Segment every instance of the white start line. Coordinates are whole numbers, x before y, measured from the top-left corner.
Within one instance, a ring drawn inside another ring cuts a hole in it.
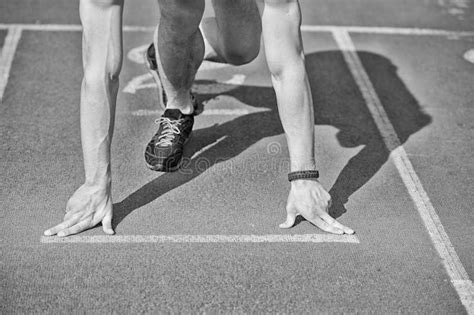
[[[313,234],[302,234],[298,235],[119,235],[109,236],[105,235],[89,236],[50,237],[44,236],[40,239],[42,243],[329,243],[360,243],[358,238],[354,235]]]

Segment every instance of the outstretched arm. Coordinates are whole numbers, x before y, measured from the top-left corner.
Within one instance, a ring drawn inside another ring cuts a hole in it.
[[[81,122],[81,135],[85,173],[85,182],[72,196],[67,203],[65,216],[63,222],[45,231],[46,236],[52,235],[65,236],[78,233],[102,223],[104,233],[113,234],[112,223],[111,175],[110,166],[110,147],[113,131],[116,100],[119,85],[118,78],[122,62],[122,20],[123,0],[80,0],[80,14],[83,27],[83,41],[82,46],[84,73],[81,90],[80,118]]]
[[[314,155],[314,119],[313,106],[310,87],[305,68],[304,55],[300,30],[301,22],[301,14],[298,0],[258,0],[262,16],[262,29],[266,56],[269,68],[272,75],[272,81],[276,94],[280,117],[288,143],[290,158],[291,171],[310,170],[316,170]],[[317,180],[296,180],[291,182],[291,188],[287,205],[287,221],[279,226],[285,229],[293,226],[296,217],[299,213],[306,219],[318,227],[325,231],[337,234],[353,234],[353,230],[342,225],[328,215],[327,211],[331,198],[328,193]]]

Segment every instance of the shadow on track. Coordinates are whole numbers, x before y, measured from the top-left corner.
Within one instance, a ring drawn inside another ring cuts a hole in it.
[[[329,192],[334,200],[329,212],[336,219],[346,212],[345,204],[351,195],[371,179],[388,159],[390,153],[386,147],[366,106],[361,94],[348,69],[340,51],[325,51],[306,55],[306,66],[311,85],[315,109],[315,125],[331,125],[338,129],[337,138],[341,146],[346,148],[364,145],[363,149],[348,161]],[[272,88],[248,86],[235,86],[225,93],[248,105],[265,108],[269,110],[239,117],[223,124],[195,131],[185,153],[187,160],[182,170],[172,173],[166,173],[149,182],[118,203],[114,204],[114,228],[132,212],[153,201],[169,191],[178,187],[198,176],[204,171],[220,163],[230,160],[263,138],[282,134],[283,130],[277,112],[275,95]],[[385,57],[367,52],[358,52],[359,56],[392,123],[402,144],[413,134],[431,122],[431,118],[423,112],[418,103],[398,76],[394,65]],[[202,148],[215,142],[225,136],[226,138],[193,159],[188,159]],[[199,94],[197,100],[202,101],[216,97],[216,94]]]

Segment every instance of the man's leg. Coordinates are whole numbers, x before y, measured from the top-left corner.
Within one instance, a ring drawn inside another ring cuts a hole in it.
[[[204,57],[204,43],[202,35],[198,27],[204,11],[204,0],[158,0],[160,8],[160,23],[155,33],[154,44],[158,51],[156,55],[158,70],[167,99],[166,108],[179,108],[183,114],[189,114],[193,112],[192,104],[189,93],[196,73]],[[217,61],[238,65],[248,63],[258,55],[260,47],[261,29],[261,22],[259,12],[255,0],[213,0],[212,2],[216,17],[205,19],[202,24],[202,28],[209,43],[216,53],[213,59]]]
[[[156,171],[173,171],[178,169],[182,158],[185,142],[189,139],[194,121],[193,113],[195,108],[194,100],[190,92],[196,73],[204,57],[204,42],[199,26],[204,10],[205,0],[158,0],[160,7],[160,22],[155,33],[154,44],[147,50],[147,58],[150,69],[156,69],[154,76],[158,80],[164,91],[166,111],[158,121],[159,128],[148,144],[145,153],[145,159],[149,168]],[[254,58],[259,52],[261,24],[258,9],[254,0],[217,0],[213,3],[216,16],[213,20],[208,21],[206,29],[211,33],[210,42],[218,53],[216,57],[221,61],[236,64],[246,63]]]
[[[178,169],[182,160],[184,145],[190,138],[194,121],[194,112],[197,105],[190,91],[198,68],[202,62],[204,53],[204,44],[199,25],[204,9],[204,0],[158,0],[160,8],[160,21],[155,33],[154,42],[147,51],[147,62],[157,82],[163,89],[166,109],[162,116],[156,121],[159,126],[157,131],[148,144],[145,151],[145,161],[150,169],[156,171],[170,172]]]
[[[160,21],[154,39],[154,45],[157,50],[156,56],[160,78],[167,98],[166,108],[178,109],[184,114],[190,114],[194,111],[192,103],[190,92],[197,70],[202,62],[204,54],[204,45],[201,33],[198,27],[204,11],[204,0],[158,0],[160,9]]]
[[[81,135],[85,172],[85,183],[72,195],[67,204],[67,212],[64,218],[63,222],[45,231],[44,235],[52,235],[65,236],[77,233],[102,223],[104,233],[113,234],[112,225],[111,173],[110,164],[110,147],[113,131],[116,100],[118,89],[118,78],[122,62],[122,20],[123,0],[80,0],[80,14],[83,27],[83,58],[84,74],[81,91]]]
[[[204,18],[201,25],[207,44],[212,47],[210,55],[206,53],[206,59],[208,60],[238,65],[246,64],[254,59],[259,54],[261,33],[262,27],[259,12],[255,0],[213,0],[212,3],[215,14],[215,17]]]
[[[193,112],[192,104],[189,92],[195,77],[197,70],[202,62],[204,55],[204,42],[201,32],[198,28],[204,10],[205,0],[158,0],[160,8],[160,22],[154,37],[154,45],[157,50],[156,56],[159,75],[167,98],[166,108],[173,108],[180,109],[183,114],[189,114]],[[240,65],[251,61],[257,56],[260,48],[261,26],[260,16],[255,0],[213,0],[213,5],[216,17],[208,18],[203,21],[202,26],[208,41],[216,53],[215,59],[221,62]]]

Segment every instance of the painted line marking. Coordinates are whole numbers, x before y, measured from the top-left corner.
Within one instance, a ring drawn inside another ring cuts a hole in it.
[[[223,84],[232,85],[241,85],[245,82],[246,76],[245,74],[234,74],[232,78],[223,82],[222,81]],[[216,81],[218,82],[216,83],[220,83],[222,82]]]
[[[41,236],[41,243],[329,243],[360,243],[359,239],[354,235],[311,234],[303,234],[299,235],[118,235],[110,236],[106,235],[88,236],[51,237],[45,236]]]
[[[357,54],[355,46],[346,30],[333,31],[333,36],[343,54],[345,60],[359,88],[371,114],[387,147],[391,153],[390,156],[396,167],[409,193],[428,232],[434,246],[438,253],[456,291],[462,303],[469,314],[474,314],[474,287],[451,242],[429,198],[404,149],[392,124],[391,123],[363,65]]]
[[[308,25],[302,25],[301,30],[309,32],[338,32],[361,33],[374,34],[397,35],[406,35],[429,36],[446,36],[451,37],[474,36],[474,31],[455,31],[438,29],[418,28],[387,27],[375,27],[353,26]]]
[[[4,94],[8,81],[10,74],[11,67],[18,44],[21,37],[22,32],[21,28],[15,27],[8,28],[8,33],[5,39],[3,47],[1,52],[0,59],[0,103],[2,103]]]
[[[198,82],[193,85],[193,91],[203,94],[207,93],[210,94],[217,94],[225,92],[236,88],[236,86],[241,85],[245,82],[246,75],[242,74],[236,74],[228,80],[222,82],[220,81],[216,81],[212,83],[206,84],[200,83]],[[146,72],[145,74],[139,75],[131,79],[126,85],[123,89],[122,92],[130,94],[134,94],[138,91],[144,89],[159,89],[151,74]]]
[[[159,89],[153,77],[150,73],[144,73],[146,74],[139,75],[131,79],[121,91],[125,93],[134,94],[139,90],[146,89]],[[197,89],[202,92],[204,91],[218,94],[222,89],[222,87],[215,88],[215,84],[234,85],[231,87],[227,87],[227,89],[233,89],[235,85],[242,85],[245,81],[247,75],[241,74],[234,74],[231,78],[225,81],[216,81],[211,84],[195,84],[192,89],[196,90]],[[127,54],[127,58],[131,61],[138,64],[145,64],[145,53],[149,45],[143,45],[132,48]],[[199,69],[199,72],[214,69],[222,68],[221,64],[212,62],[204,61]]]
[[[131,79],[123,89],[122,92],[131,94],[135,94],[138,90],[145,89],[158,89],[158,87],[153,78],[152,74],[148,73],[146,73],[135,77]],[[149,81],[149,83],[145,82]]]
[[[199,116],[203,115],[204,116],[238,116],[247,115],[251,113],[249,110],[243,109],[204,109],[204,110]],[[157,116],[161,115],[165,111],[161,110],[157,110],[139,109],[141,110],[132,111],[129,113],[133,116]]]
[[[11,27],[17,27],[27,31],[82,31],[82,25],[76,24],[28,24],[14,23],[10,24],[0,23],[0,29],[7,29]],[[155,28],[154,26],[129,26],[125,25],[122,30],[125,32],[153,32]]]
[[[224,140],[229,136],[224,136],[218,139],[214,142],[202,148],[193,154],[190,159],[192,160],[199,156],[200,155],[204,152],[211,148],[215,146],[222,141]]]
[[[463,54],[463,58],[467,61],[474,64],[474,49],[471,49],[467,51]]]
[[[129,60],[138,64],[145,64],[145,53],[149,46],[149,44],[145,44],[147,45],[143,45],[136,47],[132,48],[127,54],[127,57]]]
[[[302,25],[301,30],[308,32],[331,32],[344,31],[352,33],[384,34],[403,35],[417,35],[446,36],[451,37],[470,36],[474,36],[474,31],[461,31],[437,29],[421,28],[386,27],[370,26],[346,26],[324,25]],[[82,26],[73,24],[20,24],[16,23],[12,24],[4,23],[0,23],[0,29],[8,29],[12,27],[17,27],[29,31],[82,31]],[[124,32],[153,32],[156,26],[140,26],[126,25],[122,27]]]
[[[149,46],[149,44],[145,44],[147,45],[143,45],[136,47],[132,48],[127,54],[127,57],[129,60],[138,64],[145,64],[145,59],[144,57],[145,53]],[[228,67],[232,67],[231,65],[223,63],[213,62],[204,59],[198,71],[202,71],[218,69]]]

